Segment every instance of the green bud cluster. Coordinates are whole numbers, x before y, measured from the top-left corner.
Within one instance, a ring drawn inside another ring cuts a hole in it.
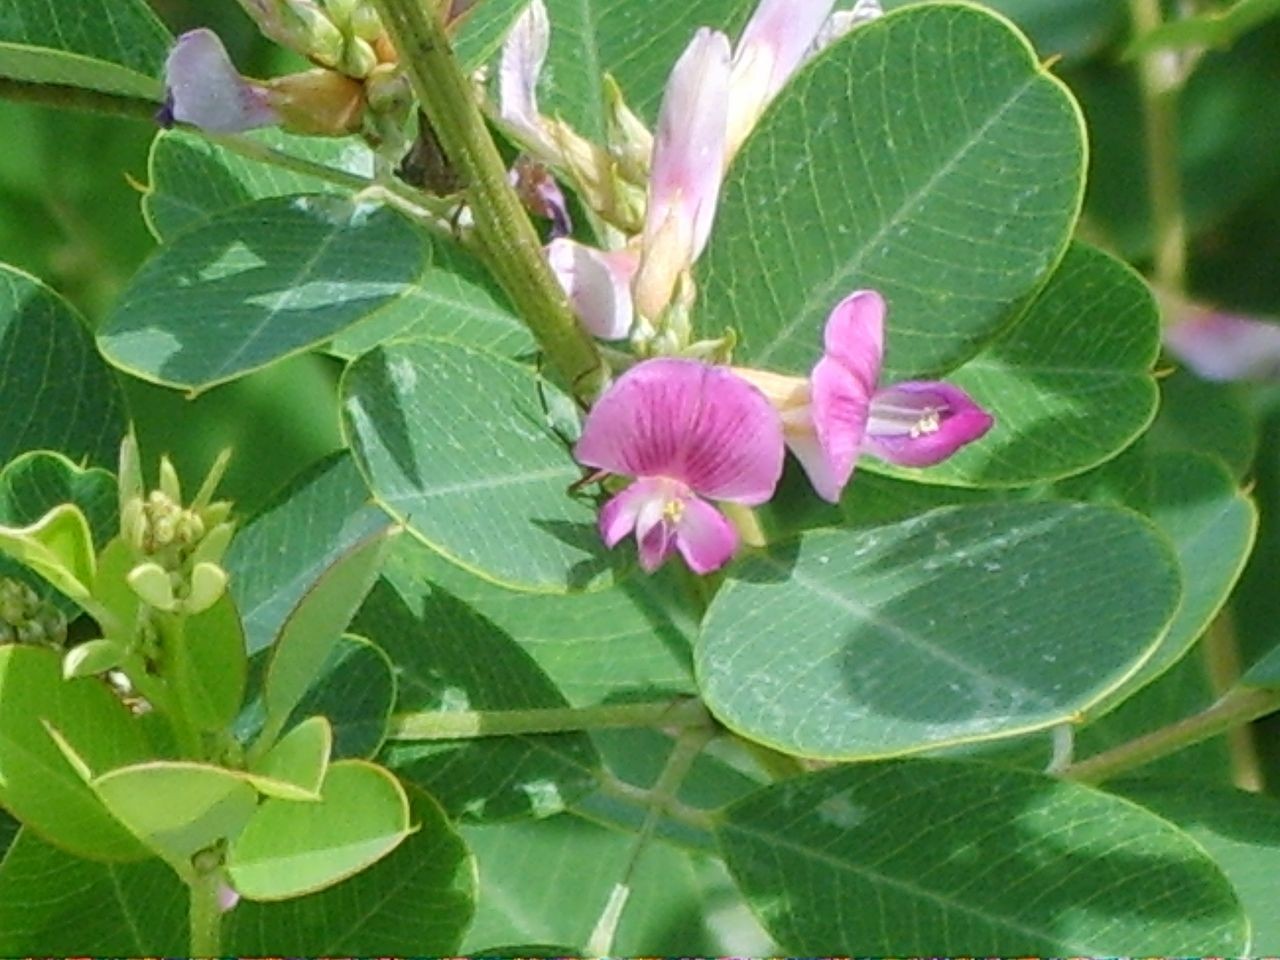
[[[161,459],[158,489],[143,493],[136,448],[128,439],[122,451],[121,474],[121,535],[137,562],[126,578],[131,588],[144,602],[160,610],[197,613],[212,606],[224,593],[228,576],[219,565],[233,535],[234,525],[229,519],[231,503],[212,500],[212,493],[225,469],[227,457],[220,457],[189,507],[183,505],[178,475],[167,457]]]
[[[0,578],[0,644],[19,643],[60,647],[65,643],[67,635],[67,622],[65,616],[51,604],[44,600],[28,585],[12,578]]]
[[[316,64],[358,79],[365,79],[380,62],[374,46],[385,34],[376,10],[367,0],[239,0],[266,36],[304,56]]]

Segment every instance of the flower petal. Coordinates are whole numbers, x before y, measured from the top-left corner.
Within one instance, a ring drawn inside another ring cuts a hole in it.
[[[1196,310],[1190,318],[1165,329],[1164,340],[1167,348],[1202,378],[1216,381],[1273,379],[1280,375],[1280,323],[1206,310]]]
[[[512,26],[502,49],[499,76],[499,116],[512,134],[545,161],[554,161],[558,152],[546,131],[538,108],[536,87],[548,54],[550,38],[550,23],[544,0],[532,0]]]
[[[871,403],[865,446],[867,452],[885,461],[903,466],[920,467],[932,465],[948,458],[962,447],[986,434],[994,424],[994,419],[960,388],[945,382],[901,382],[876,393]]]
[[[739,539],[736,529],[722,513],[710,504],[695,496],[684,502],[683,510],[675,526],[675,545],[691,570],[699,574],[706,574],[717,570],[730,560],[738,546]]]
[[[630,284],[635,273],[637,262],[635,254],[627,250],[603,251],[563,238],[552,242],[546,249],[548,261],[583,325],[592,335],[605,340],[617,340],[628,337],[632,325],[633,313]]]
[[[804,444],[808,435],[793,431],[788,440],[819,495],[830,502],[838,502],[842,491],[849,481],[864,441],[874,381],[864,378],[832,356],[824,356],[814,368],[810,383],[810,415],[817,454]]]
[[[572,221],[565,196],[558,183],[544,164],[527,156],[521,156],[509,171],[509,178],[526,209],[535,215],[552,222],[550,235],[553,240],[568,236],[572,231]]]
[[[696,259],[706,244],[714,216],[723,175],[730,69],[730,48],[727,36],[704,27],[699,30],[672,70],[665,90],[656,130],[645,235],[655,234],[673,212],[688,224],[690,242],[689,263]]]
[[[160,118],[162,123],[184,122],[214,133],[233,133],[278,124],[279,116],[269,103],[265,89],[245,81],[234,67],[219,37],[211,29],[196,29],[179,37],[166,62],[167,101]]]
[[[618,379],[589,412],[574,454],[584,464],[627,476],[671,478],[685,484],[700,495],[754,505],[771,498],[780,476],[784,453],[781,425],[777,415],[761,392],[725,369],[686,359],[660,358],[637,364]]]
[[[879,293],[873,290],[861,290],[850,294],[835,307],[829,316],[824,331],[824,355],[836,360],[867,386],[868,392],[873,392],[878,381],[883,358],[885,302]]]
[[[729,128],[729,155],[735,154],[765,110],[801,64],[807,52],[814,44],[835,5],[835,0],[761,0],[737,44],[733,62]]]
[[[641,512],[647,503],[656,498],[660,500],[665,496],[661,479],[643,479],[635,482],[609,500],[600,511],[599,528],[603,542],[611,549],[635,529]]]

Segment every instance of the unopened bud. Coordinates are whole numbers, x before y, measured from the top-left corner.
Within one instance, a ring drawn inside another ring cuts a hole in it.
[[[270,81],[267,86],[270,102],[280,116],[285,129],[297,134],[326,136],[345,136],[360,131],[366,102],[363,87],[359,82],[332,70],[319,69],[281,77]]]
[[[344,46],[342,57],[338,65],[339,71],[350,77],[362,79],[368,76],[377,66],[379,62],[379,58],[369,42],[354,35],[348,38]]]
[[[635,184],[645,184],[648,178],[654,141],[651,131],[626,104],[621,89],[611,75],[606,74],[604,80],[609,109],[608,118],[610,151],[618,162],[620,172]]]
[[[125,657],[125,649],[115,642],[105,639],[95,639],[77,645],[67,652],[63,659],[63,675],[66,680],[97,675],[114,669],[122,663]]]
[[[156,563],[145,563],[134,568],[126,578],[129,586],[139,598],[154,608],[167,611],[173,610],[176,604],[173,588],[169,573]]]
[[[376,10],[366,3],[353,12],[350,23],[351,29],[354,35],[371,43],[379,39],[385,32],[381,21]]]
[[[210,563],[199,563],[192,570],[189,592],[182,605],[187,612],[193,614],[199,613],[211,607],[221,598],[227,587],[228,577],[225,571],[220,567]]]

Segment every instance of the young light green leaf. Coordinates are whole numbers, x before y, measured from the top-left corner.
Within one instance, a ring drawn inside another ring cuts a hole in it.
[[[1141,276],[1106,253],[1074,243],[1044,289],[1027,306],[1011,331],[948,376],[995,416],[997,425],[987,436],[938,465],[925,469],[894,469],[869,459],[865,467],[925,482],[970,486],[1017,486],[1083,472],[1118,454],[1147,427],[1156,413],[1159,393],[1151,370],[1160,350],[1160,322],[1156,303]]]
[[[347,371],[342,381],[344,431],[360,468],[379,501],[425,543],[465,569],[510,588],[546,593],[565,592],[604,585],[612,561],[598,539],[594,506],[568,489],[582,474],[556,433],[542,398],[557,396],[555,388],[541,381],[535,371],[488,353],[446,341],[423,339],[386,345],[359,358]]]
[[[392,210],[329,196],[266,198],[207,219],[159,250],[135,276],[99,332],[99,346],[109,361],[139,377],[165,385],[204,390],[313,347],[402,296],[421,273],[426,254],[419,232]]]
[[[164,96],[159,77],[172,37],[143,0],[82,0],[72,9],[51,0],[6,0],[6,11],[0,18],[0,78],[63,86],[75,86],[106,92],[147,98],[158,102]]]
[[[7,956],[182,956],[190,949],[187,937],[187,889],[169,867],[154,857],[137,863],[105,863],[84,859],[45,842],[35,833],[25,828],[0,862],[0,954]]]
[[[181,872],[189,871],[193,855],[222,841],[237,836],[254,813],[258,799],[255,789],[235,772],[211,765],[176,761],[156,761],[112,770],[94,779],[91,787],[111,813],[150,849]]]
[[[332,754],[334,758],[372,758],[379,752],[386,738],[396,697],[397,683],[395,668],[385,652],[363,637],[348,633],[341,637],[322,666],[316,679],[293,711],[295,717],[324,718],[332,728]]]
[[[935,510],[906,521],[868,529],[816,531],[747,557],[735,566],[706,614],[696,656],[698,682],[710,710],[731,729],[785,752],[832,759],[876,758],[957,743],[1015,735],[1066,721],[1104,696],[1135,671],[1156,645],[1174,615],[1179,596],[1177,561],[1164,539],[1137,514],[1092,504],[1010,502]]]
[[[267,728],[282,729],[288,717],[320,673],[331,652],[375,581],[390,540],[383,530],[355,545],[331,565],[300,599],[282,628],[270,655],[264,685],[264,702]]]
[[[887,380],[945,371],[974,355],[1005,328],[1015,307],[1029,296],[1062,256],[1081,203],[1084,172],[1084,130],[1077,104],[1006,21],[975,6],[942,3],[901,9],[859,28],[792,79],[730,170],[711,243],[703,260],[699,324],[707,336],[733,327],[740,333],[738,363],[806,375],[821,353],[821,330],[833,306],[856,288],[877,288],[889,300]]]
[[[477,882],[475,860],[438,805],[426,794],[412,786],[407,790],[415,832],[387,857],[335,888],[278,903],[242,902],[227,919],[224,941],[229,951],[242,956],[363,956],[456,955],[473,913]]]
[[[401,592],[382,581],[372,590],[355,627],[378,642],[395,663],[399,679],[398,712],[503,711],[567,706],[564,699],[531,658],[502,631],[436,584],[418,579]],[[559,813],[594,786],[600,759],[587,735],[569,734],[485,738],[448,742],[391,741],[382,753],[382,761],[401,777],[430,791],[452,816],[481,822],[524,816],[547,817]]]
[[[330,567],[363,542],[389,528],[388,516],[369,502],[369,494],[348,452],[340,451],[310,467],[287,486],[251,523],[237,533],[223,562],[230,575],[230,590],[243,617],[248,653],[254,655],[274,643],[284,623],[301,600]]]
[[[142,857],[146,851],[108,812],[50,736],[46,724],[64,733],[93,771],[103,771],[147,760],[149,751],[138,723],[107,687],[96,679],[63,680],[59,655],[50,649],[0,645],[0,803],[34,831],[62,848],[89,859],[124,860]]]
[[[229,725],[240,710],[246,684],[247,660],[244,635],[239,615],[230,594],[223,594],[220,600],[204,612],[184,618],[181,637],[176,647],[173,674],[174,691],[188,718],[202,730],[217,731]]]
[[[114,469],[119,442],[125,431],[124,396],[109,367],[101,359],[83,319],[59,296],[33,277],[9,267],[0,266],[0,335],[15,362],[0,381],[0,463],[8,463],[25,451],[40,449],[60,452],[77,463]]]
[[[1248,942],[1248,924],[1229,882],[1199,845],[1159,817],[1092,789],[1025,772],[944,760],[915,760],[841,767],[782,782],[731,805],[720,815],[717,831],[727,865],[755,910],[786,951],[801,954],[1010,956],[1194,955],[1242,953]]]
[[[327,771],[333,744],[333,731],[328,721],[322,716],[312,716],[292,729],[267,753],[250,767],[251,781],[266,795],[295,800],[319,799],[321,786]],[[296,789],[292,791],[280,790],[280,783]]]
[[[64,504],[54,508],[33,524],[20,528],[0,527],[0,551],[38,574],[69,598],[81,602],[90,598],[90,586],[94,581],[96,560],[88,521],[75,504]]]
[[[318,803],[303,803],[273,798],[266,799],[228,849],[226,863],[232,885],[246,899],[264,901],[283,900],[322,890],[358,873],[395,849],[412,831],[408,801],[403,788],[386,770],[364,761],[345,760],[329,766]]]

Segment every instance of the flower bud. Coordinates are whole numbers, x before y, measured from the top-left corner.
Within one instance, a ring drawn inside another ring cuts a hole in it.
[[[606,74],[604,78],[605,95],[608,102],[608,122],[610,151],[618,162],[620,172],[635,183],[644,184],[648,179],[654,142],[653,135],[648,128],[628,106],[617,83],[611,75]]]
[[[125,658],[125,649],[114,641],[106,639],[96,639],[79,644],[67,651],[63,659],[62,670],[64,679],[72,679],[97,675],[117,668]]]
[[[228,581],[228,576],[222,568],[212,563],[197,563],[192,570],[189,591],[181,606],[188,614],[197,614],[213,606],[224,595]]]
[[[149,562],[136,567],[126,576],[127,583],[136,595],[147,604],[159,610],[170,611],[175,608],[176,602],[169,573],[157,563]]]
[[[361,131],[366,103],[363,87],[359,82],[332,70],[319,69],[273,79],[267,84],[268,96],[285,129],[298,134],[324,136],[344,136]]]

